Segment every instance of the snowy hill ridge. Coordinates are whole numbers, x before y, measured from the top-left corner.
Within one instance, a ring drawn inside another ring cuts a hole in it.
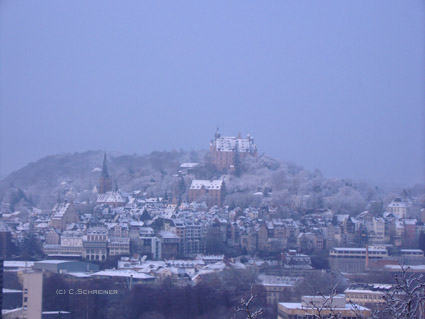
[[[243,207],[252,206],[280,206],[297,211],[330,208],[342,213],[355,214],[365,209],[370,200],[386,200],[386,194],[376,186],[350,180],[330,179],[323,177],[320,171],[310,172],[295,164],[274,159],[265,155],[247,158],[243,163],[242,174],[238,177],[229,174],[224,177],[228,194],[224,204]],[[104,151],[88,151],[79,153],[71,153],[47,156],[16,171],[0,181],[0,198],[2,211],[18,209],[20,204],[23,208],[33,205],[43,209],[50,209],[59,197],[66,197],[78,201],[93,201],[93,188],[98,185]],[[207,153],[203,151],[164,151],[141,155],[108,154],[108,169],[120,189],[126,192],[140,190],[155,196],[162,196],[167,192],[171,194],[183,178],[186,189],[193,178],[202,179],[223,178],[221,174],[208,165]],[[204,164],[192,175],[178,176],[180,164],[188,162],[197,162]]]

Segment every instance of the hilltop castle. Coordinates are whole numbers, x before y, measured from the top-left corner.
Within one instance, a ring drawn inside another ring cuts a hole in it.
[[[235,162],[244,158],[249,155],[256,156],[257,154],[257,149],[254,143],[254,138],[248,134],[246,138],[242,138],[240,132],[237,137],[231,136],[221,136],[218,127],[217,128],[214,139],[210,143],[210,157],[211,163],[219,170],[226,170],[235,168]]]

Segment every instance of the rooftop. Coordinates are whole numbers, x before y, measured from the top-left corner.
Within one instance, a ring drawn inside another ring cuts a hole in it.
[[[193,180],[190,187],[191,190],[201,189],[203,186],[205,189],[212,190],[216,189],[217,190],[222,188],[223,182],[222,180]]]

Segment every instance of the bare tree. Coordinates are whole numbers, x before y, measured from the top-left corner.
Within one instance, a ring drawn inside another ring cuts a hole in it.
[[[257,297],[253,290],[254,285],[252,283],[250,291],[250,297],[248,298],[241,298],[239,307],[235,309],[235,314],[232,318],[236,318],[237,313],[245,313],[247,319],[254,319],[261,318],[264,309],[260,308],[258,310],[254,311],[250,309],[252,303]]]
[[[401,318],[406,319],[423,318],[425,306],[425,278],[423,274],[408,273],[410,267],[401,266],[401,273],[395,276],[396,284],[392,291],[386,295],[386,307],[385,311],[393,318]]]
[[[317,292],[317,296],[321,297],[323,299],[318,302],[311,300],[308,304],[312,307],[304,308],[304,310],[308,316],[312,316],[313,318],[322,319],[338,319],[342,317],[341,314],[336,311],[334,305],[333,300],[337,294],[337,290],[338,282],[332,288],[330,295],[324,295],[323,293]]]
[[[315,300],[311,300],[309,303],[310,307],[304,309],[304,310],[308,316],[318,319],[340,319],[347,316],[340,311],[338,309],[334,302],[334,298],[338,296],[337,291],[338,285],[338,281],[333,287],[331,292],[328,296],[318,292],[317,296],[322,298],[319,301]],[[349,302],[350,307],[350,311],[354,316],[349,315],[354,318],[363,319],[378,319],[378,312],[372,312],[356,304]]]
[[[349,304],[351,305],[352,311],[356,316],[356,318],[361,319],[382,319],[384,314],[381,311],[377,310],[372,310],[367,316],[360,305],[354,304],[350,299]]]

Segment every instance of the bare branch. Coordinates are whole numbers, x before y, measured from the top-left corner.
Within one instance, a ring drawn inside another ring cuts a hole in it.
[[[251,284],[250,295],[251,296],[247,299],[241,298],[239,307],[235,309],[235,313],[233,317],[234,318],[236,318],[236,314],[240,312],[242,312],[246,313],[248,319],[258,319],[262,317],[260,317],[263,313],[263,309],[261,308],[253,312],[250,308],[251,304],[253,301],[257,296],[258,295],[255,295],[253,290],[254,286],[255,285]]]

